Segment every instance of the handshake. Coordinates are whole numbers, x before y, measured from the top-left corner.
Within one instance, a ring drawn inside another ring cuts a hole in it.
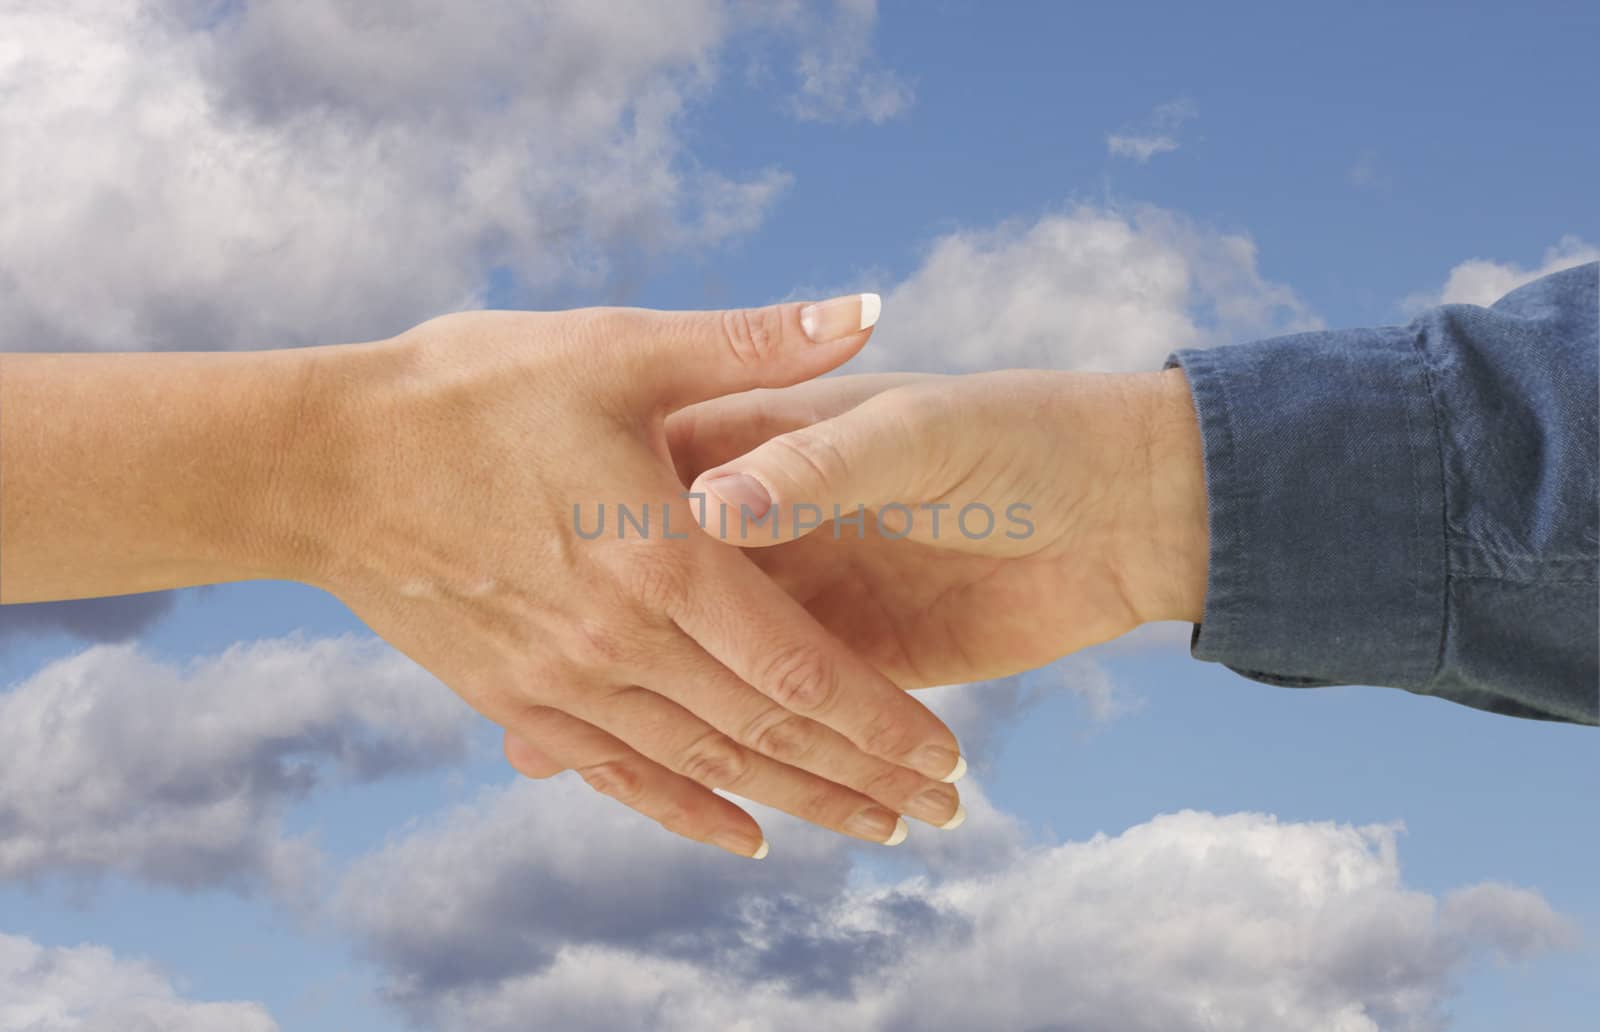
[[[750,858],[767,855],[761,827],[720,789],[860,839],[892,845],[907,837],[906,817],[952,829],[966,816],[954,784],[967,768],[954,734],[905,689],[988,679],[1035,667],[1153,620],[1200,620],[1207,564],[1206,504],[1196,417],[1180,370],[1121,375],[1014,370],[965,376],[898,374],[816,379],[863,348],[879,315],[879,297],[869,294],[716,313],[597,308],[556,313],[470,312],[436,318],[387,341],[291,351],[300,397],[250,528],[251,568],[321,586],[504,730],[510,764],[532,778],[573,768],[592,786],[680,834]]]

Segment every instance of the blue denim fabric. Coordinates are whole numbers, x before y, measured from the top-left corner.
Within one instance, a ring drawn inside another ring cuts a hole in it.
[[[1303,333],[1240,345],[1175,351],[1165,364],[1182,366],[1190,382],[1202,431],[1211,546],[1203,622],[1195,627],[1190,653],[1256,680],[1293,687],[1358,684],[1391,686],[1509,715],[1600,724],[1600,502],[1596,476],[1600,465],[1600,263],[1590,263],[1527,284],[1488,307],[1445,304],[1403,326]]]

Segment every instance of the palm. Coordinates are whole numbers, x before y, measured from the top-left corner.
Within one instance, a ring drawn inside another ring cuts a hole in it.
[[[1097,564],[1055,557],[995,558],[947,550],[934,545],[874,536],[858,539],[848,530],[836,541],[826,525],[806,538],[746,553],[838,637],[906,689],[987,679],[1038,667],[1066,653],[1119,635],[1133,628],[1135,620]],[[1074,600],[1065,611],[1060,600]]]

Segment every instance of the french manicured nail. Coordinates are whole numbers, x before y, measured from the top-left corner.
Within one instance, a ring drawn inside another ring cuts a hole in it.
[[[889,810],[879,807],[863,810],[853,815],[845,822],[844,830],[857,836],[890,845],[897,844],[905,838],[907,831],[904,820]]]
[[[965,760],[956,752],[945,747],[929,745],[923,747],[912,755],[910,766],[927,777],[947,783],[953,783],[966,773],[967,766]]]
[[[769,853],[769,842],[763,838],[762,842],[758,848],[751,856],[752,859],[759,860],[764,859]],[[964,809],[961,814],[964,819]]]
[[[799,312],[803,331],[814,343],[823,344],[855,334],[874,326],[881,312],[881,298],[876,292],[844,296],[808,305]]]
[[[929,824],[939,827],[945,827],[951,818],[951,808],[954,804],[958,816],[964,813],[958,799],[953,798],[953,789],[928,788],[911,799],[904,810],[907,814]]]
[[[756,479],[746,474],[734,473],[716,477],[706,482],[704,486],[709,495],[728,510],[728,526],[733,529],[739,526],[738,520],[742,513],[748,512],[750,518],[759,519],[765,516],[771,505],[770,497],[765,487]],[[707,506],[708,529],[718,524]]]
[[[767,839],[762,838],[758,847],[752,848],[748,840],[748,836],[738,833],[724,832],[712,836],[711,840],[713,844],[730,852],[740,856],[758,860],[767,857],[769,850]]]
[[[956,812],[949,820],[937,826],[942,830],[952,830],[963,824],[967,816],[967,813],[963,804],[958,803]]]

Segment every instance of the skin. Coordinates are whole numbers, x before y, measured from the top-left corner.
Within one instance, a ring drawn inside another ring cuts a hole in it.
[[[777,391],[756,391],[697,405],[674,415],[667,434],[681,478],[708,493],[707,525],[720,531],[714,481],[730,472],[754,476],[782,512],[799,501],[853,513],[855,505],[894,500],[914,509],[910,534],[893,540],[905,525],[897,513],[885,537],[869,515],[864,533],[831,521],[797,539],[782,523],[776,545],[767,528],[750,529],[742,541],[736,516],[729,516],[727,534],[819,621],[904,689],[981,680],[1027,670],[1155,620],[1199,621],[1203,614],[1208,548],[1203,462],[1197,418],[1182,371],[1117,375],[1023,370],[954,377],[893,375],[831,378]],[[953,523],[963,505],[983,501],[998,515],[1017,500],[1030,504],[1031,535],[1001,520],[991,535],[969,540]],[[505,748],[516,769],[543,778],[562,769],[545,738],[509,736]],[[938,537],[918,503],[949,504]]]
[[[851,652],[741,552],[699,531],[674,467],[665,424],[670,413],[715,397],[803,382],[849,359],[866,341],[858,295],[812,307],[804,329],[801,303],[720,313],[593,309],[557,313],[475,312],[443,316],[382,342],[266,352],[3,356],[0,366],[0,603],[79,598],[256,578],[293,579],[330,591],[374,630],[519,739],[539,743],[548,758],[672,830],[747,857],[766,853],[757,822],[714,788],[762,802],[833,830],[878,843],[904,837],[902,813],[944,825],[961,811],[950,777],[960,760],[951,731],[874,665]],[[578,538],[572,507],[604,502],[669,511],[674,536]]]

